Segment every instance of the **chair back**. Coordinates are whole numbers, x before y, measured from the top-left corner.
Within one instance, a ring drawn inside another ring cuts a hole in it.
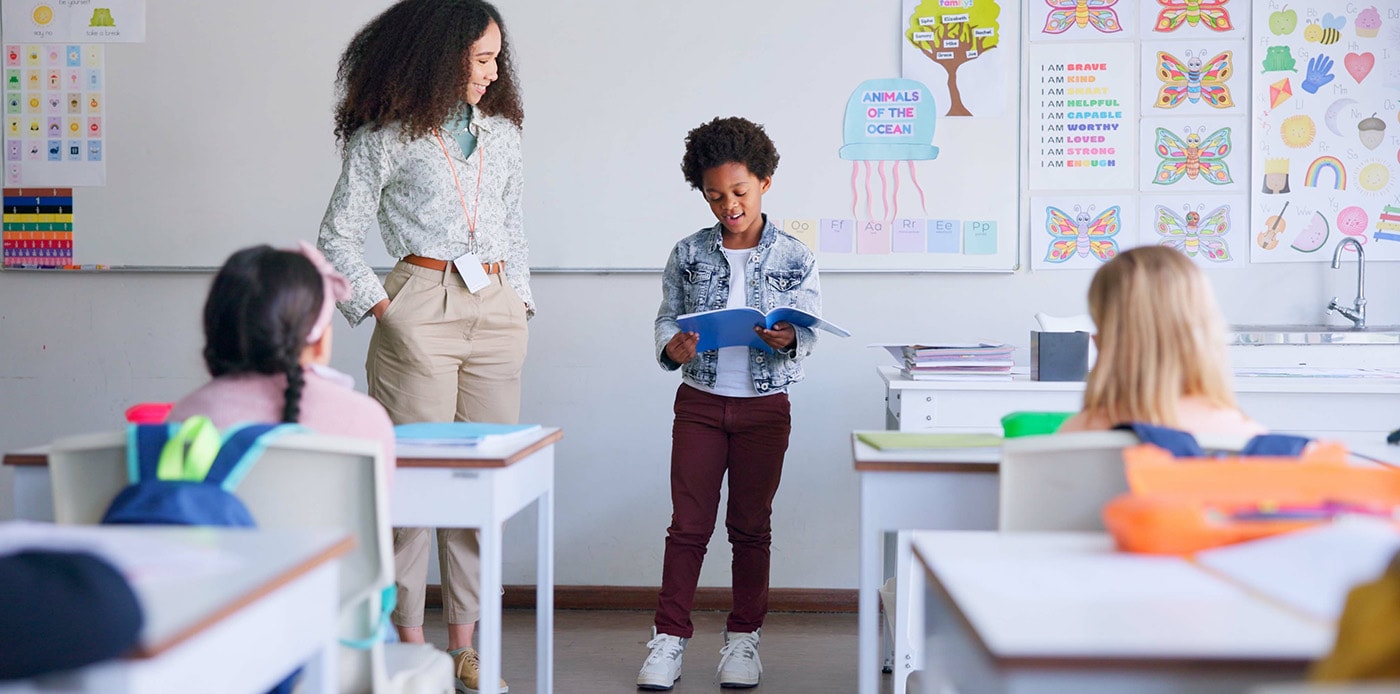
[[[1128,431],[1101,431],[1045,435],[1008,439],[1004,442],[999,470],[999,531],[1104,531],[1101,510],[1108,501],[1128,491],[1122,455],[1123,449],[1139,444],[1137,436]],[[1238,451],[1246,441],[1240,438],[1204,435],[1196,438],[1206,450]]]
[[[385,465],[380,445],[374,441],[309,433],[292,433],[274,439],[235,491],[261,529],[296,528],[328,528],[354,535],[357,547],[340,561],[341,634],[348,638],[363,638],[379,623],[379,591],[393,580],[393,557]],[[56,522],[66,524],[97,524],[115,495],[128,484],[126,431],[66,437],[52,444],[49,459]],[[342,659],[342,681],[383,681],[383,665],[376,646],[376,657]],[[346,666],[371,672],[344,672]]]

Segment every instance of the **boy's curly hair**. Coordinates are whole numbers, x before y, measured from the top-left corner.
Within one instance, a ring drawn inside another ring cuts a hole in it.
[[[337,77],[339,102],[335,114],[335,135],[343,146],[361,126],[382,127],[392,122],[401,123],[406,138],[424,137],[460,109],[468,77],[466,55],[472,44],[483,35],[490,23],[496,23],[502,34],[501,50],[497,58],[498,76],[477,105],[484,114],[502,116],[520,127],[524,116],[514,72],[509,40],[502,18],[494,6],[484,0],[401,0],[362,28],[351,41],[340,59]]]
[[[779,159],[776,147],[761,125],[740,117],[715,118],[691,130],[686,137],[686,146],[681,167],[686,180],[693,189],[700,190],[703,186],[703,173],[708,169],[732,162],[742,164],[759,180],[770,178],[776,169]]]

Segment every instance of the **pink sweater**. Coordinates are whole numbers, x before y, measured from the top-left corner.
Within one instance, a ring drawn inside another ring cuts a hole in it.
[[[368,396],[307,369],[300,405],[300,424],[318,433],[376,440],[381,442],[391,474],[395,461],[395,441],[392,423],[383,407]],[[241,374],[213,379],[177,402],[167,418],[174,422],[196,415],[207,415],[220,429],[239,423],[273,423],[281,421],[286,381],[285,375]]]

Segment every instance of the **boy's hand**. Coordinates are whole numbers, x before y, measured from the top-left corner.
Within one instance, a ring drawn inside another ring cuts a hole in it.
[[[695,358],[699,335],[693,332],[679,332],[670,339],[665,348],[665,353],[668,358],[679,364],[685,364]]]
[[[764,342],[775,350],[780,351],[786,350],[794,344],[796,336],[795,329],[791,324],[785,321],[780,321],[774,325],[773,330],[766,329],[761,326],[755,326],[755,331]]]

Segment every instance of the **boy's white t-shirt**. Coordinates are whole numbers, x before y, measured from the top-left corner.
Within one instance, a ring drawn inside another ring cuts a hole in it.
[[[711,388],[689,381],[691,386],[722,396],[735,397],[756,397],[763,395],[754,388],[749,359],[749,348],[745,346],[720,347],[717,356],[716,381]],[[747,283],[746,268],[755,249],[729,249],[721,247],[722,251],[729,265],[731,278],[726,308],[742,307],[746,305],[745,290]]]

